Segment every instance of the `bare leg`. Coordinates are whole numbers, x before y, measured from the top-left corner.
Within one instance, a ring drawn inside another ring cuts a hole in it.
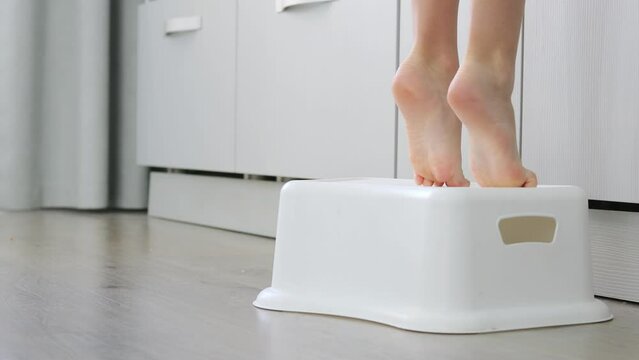
[[[467,54],[449,89],[448,102],[469,131],[471,150],[471,169],[476,180],[483,186],[502,186],[506,187],[537,186],[537,181],[535,174],[523,167],[517,150],[514,114],[511,98],[513,89],[515,65],[518,41],[525,3],[524,0],[473,0],[472,9],[471,32]]]
[[[457,48],[457,22],[458,0],[412,0],[415,26],[415,42],[410,54],[398,70],[393,86],[393,93],[399,108],[405,118],[410,151],[410,157],[415,173],[415,180],[419,185],[452,186],[468,186],[468,182],[461,171],[461,123],[448,104],[446,97],[449,85],[459,66]]]

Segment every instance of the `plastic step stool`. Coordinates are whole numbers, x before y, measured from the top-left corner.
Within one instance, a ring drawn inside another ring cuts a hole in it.
[[[378,179],[339,179],[327,180],[292,181],[285,185],[281,193],[272,282],[272,286],[262,291],[254,302],[255,306],[266,309],[336,315],[369,320],[415,331],[446,333],[475,333],[604,321],[613,318],[607,306],[593,297],[589,240],[587,236],[587,200],[581,188],[569,186],[541,186],[537,188],[442,188],[417,186],[410,180]]]

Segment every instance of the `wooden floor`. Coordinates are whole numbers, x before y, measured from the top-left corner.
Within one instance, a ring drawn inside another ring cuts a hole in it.
[[[615,315],[615,321],[598,324],[479,335],[438,335],[409,332],[369,322],[324,316],[272,312],[255,309],[251,303],[259,291],[270,284],[274,240],[150,218],[141,213],[107,213],[48,211],[38,212],[0,213],[0,359],[536,359],[639,359],[639,306],[607,300]]]

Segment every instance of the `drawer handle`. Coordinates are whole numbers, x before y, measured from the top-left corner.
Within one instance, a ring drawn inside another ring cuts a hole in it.
[[[167,36],[169,35],[187,32],[192,32],[200,30],[202,27],[202,16],[193,16],[191,17],[187,17],[173,18],[166,21],[165,26],[165,33]]]
[[[331,2],[336,0],[276,0],[276,10],[277,12],[281,12],[285,10],[290,7],[295,6],[316,3]]]

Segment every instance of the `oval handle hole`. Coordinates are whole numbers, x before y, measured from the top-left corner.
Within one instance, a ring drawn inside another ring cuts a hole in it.
[[[556,222],[555,218],[546,216],[518,216],[516,217],[504,218],[499,221],[498,225],[502,241],[507,245],[521,243],[550,243],[554,241],[556,226]]]

